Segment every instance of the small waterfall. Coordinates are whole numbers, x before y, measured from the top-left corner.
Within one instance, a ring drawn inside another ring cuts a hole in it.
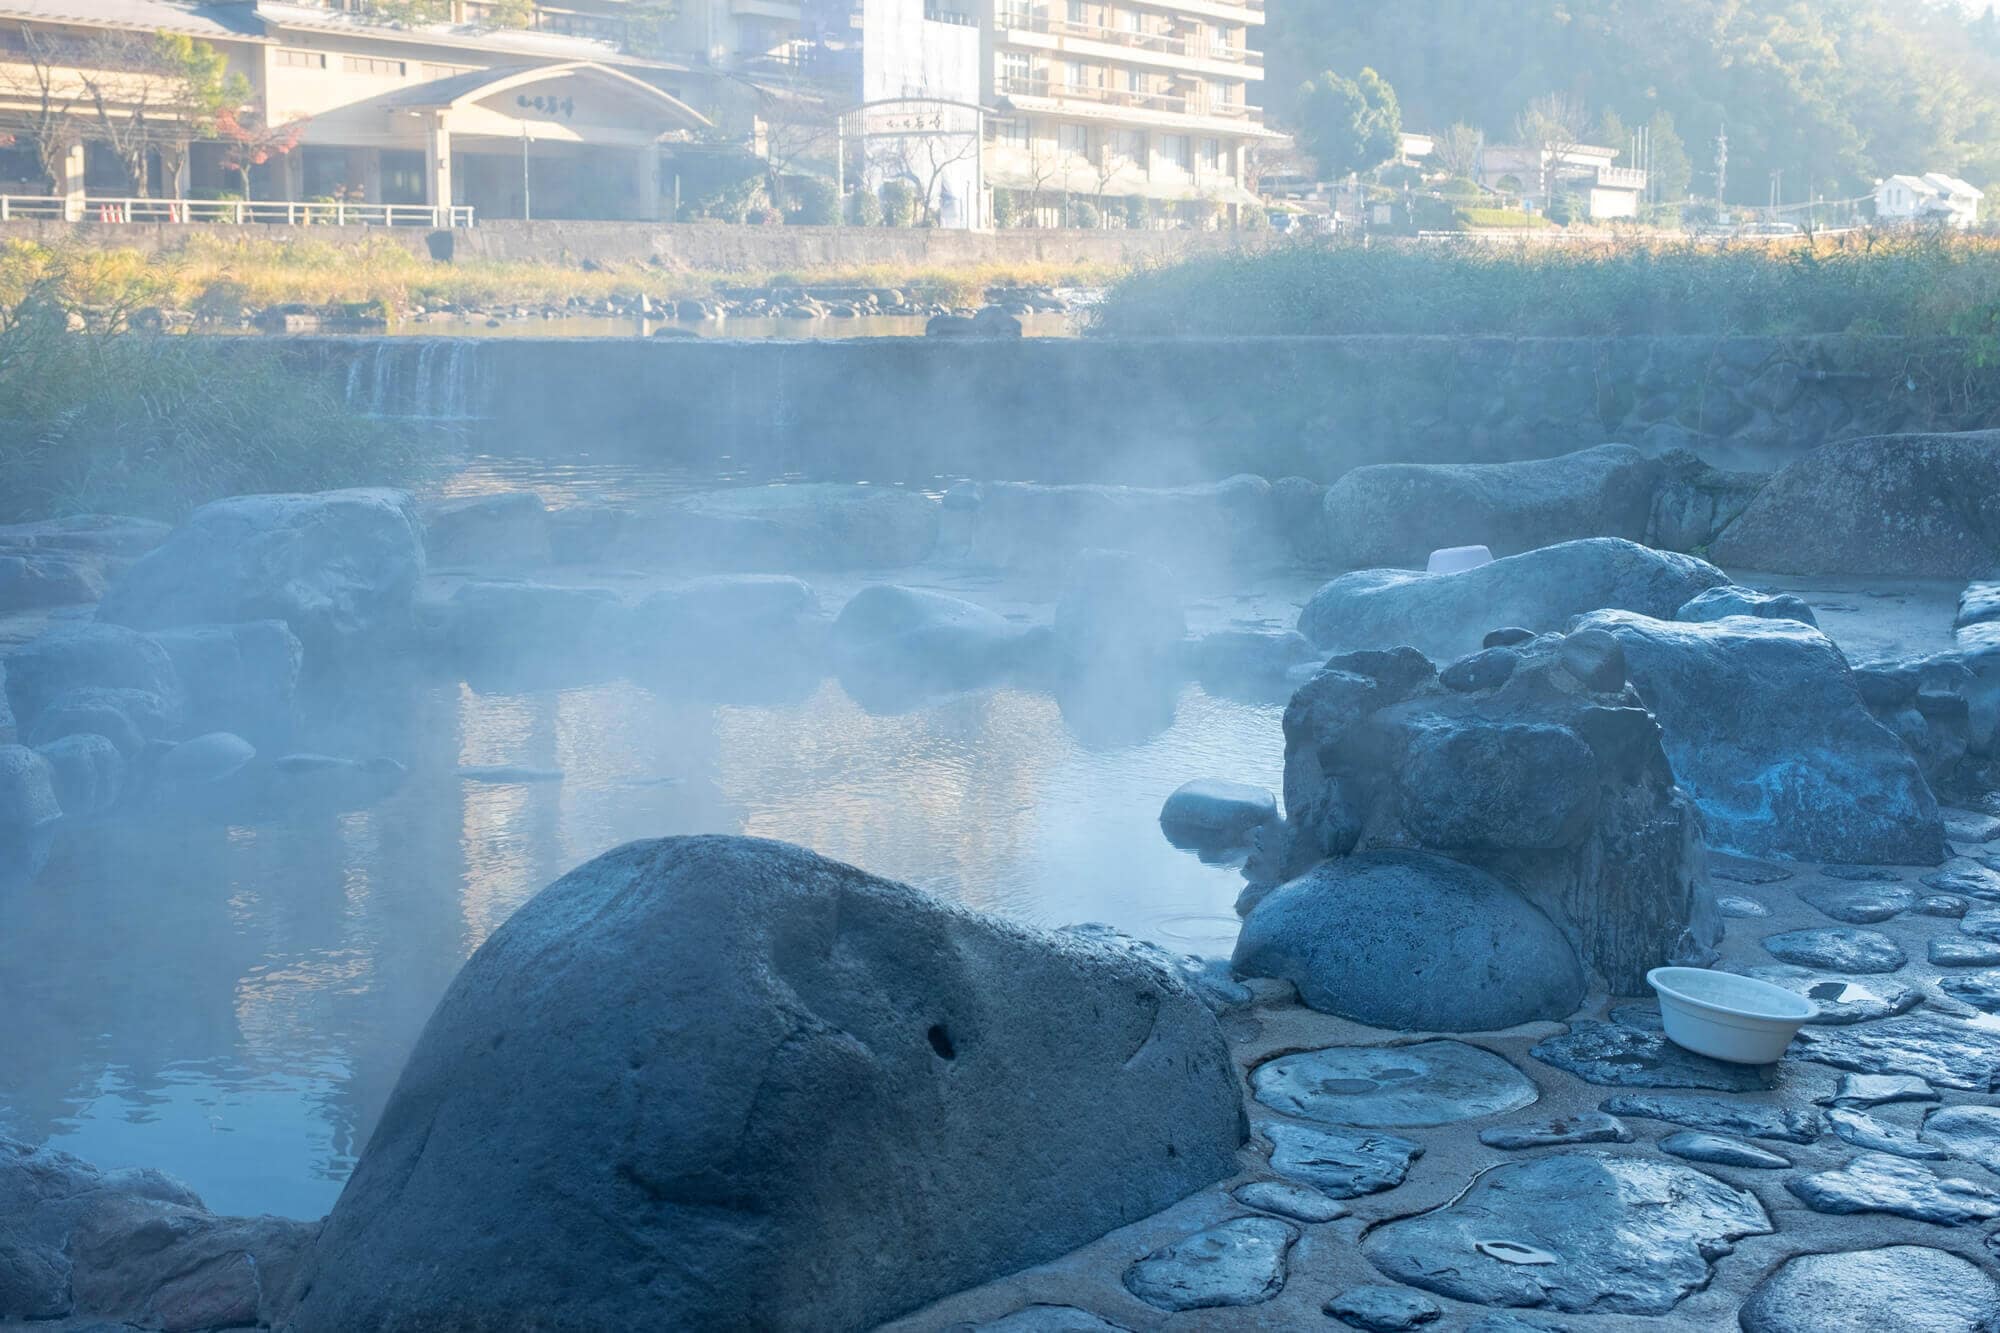
[[[370,340],[350,361],[345,380],[345,401],[350,408],[370,418],[440,422],[463,422],[484,419],[489,401],[490,365],[478,338],[386,338]]]

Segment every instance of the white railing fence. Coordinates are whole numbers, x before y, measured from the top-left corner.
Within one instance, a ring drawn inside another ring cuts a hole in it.
[[[312,226],[316,225],[411,226],[434,228],[470,227],[473,223],[473,207],[335,202],[158,199],[92,196],[76,198],[0,194],[0,222],[23,220],[61,220],[109,223],[205,224]]]

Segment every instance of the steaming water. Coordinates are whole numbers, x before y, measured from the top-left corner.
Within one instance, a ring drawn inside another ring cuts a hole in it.
[[[631,839],[702,831],[787,839],[981,909],[1048,926],[1098,920],[1188,952],[1227,953],[1241,876],[1170,847],[1156,824],[1161,801],[1184,780],[1205,774],[1278,786],[1283,765],[1280,708],[1219,700],[1190,685],[1165,698],[1173,716],[1138,737],[1081,736],[1049,695],[1010,688],[951,696],[891,715],[868,712],[830,680],[770,703],[718,705],[658,694],[626,680],[550,689],[478,689],[454,680],[423,677],[381,687],[366,704],[323,708],[298,748],[398,758],[410,771],[400,787],[372,803],[302,806],[266,822],[129,821],[63,842],[0,936],[0,1132],[52,1144],[104,1166],[154,1166],[186,1180],[218,1211],[316,1217],[330,1208],[428,1014],[464,959],[527,897],[578,863]],[[530,485],[555,504],[584,493],[670,493],[695,479],[627,474],[616,467],[475,459],[446,489]],[[562,770],[562,781],[471,782],[458,770],[487,764]]]

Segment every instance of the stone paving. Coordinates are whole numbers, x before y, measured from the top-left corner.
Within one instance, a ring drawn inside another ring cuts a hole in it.
[[[1776,1067],[1725,1066],[1665,1043],[1651,998],[1592,996],[1570,1020],[1482,1033],[1390,1033],[1302,1008],[1288,984],[1253,979],[1231,994],[1213,992],[1241,1070],[1252,1133],[1240,1174],[1054,1262],[957,1295],[886,1326],[897,1333],[1332,1329],[1510,1331],[1740,1328],[1757,1333],[2000,1328],[2000,1016],[2000,915],[1964,901],[1995,901],[2000,845],[2000,822],[1979,811],[1950,812],[1955,857],[1943,867],[1804,866],[1715,857],[1727,928],[1719,964],[1813,997],[1822,1011]]]

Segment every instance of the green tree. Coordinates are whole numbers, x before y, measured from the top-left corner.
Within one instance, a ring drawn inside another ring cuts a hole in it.
[[[1298,95],[1297,125],[1302,144],[1318,163],[1322,178],[1334,179],[1372,168],[1398,154],[1402,124],[1398,98],[1389,84],[1371,68],[1363,68],[1356,79],[1347,79],[1328,69],[1303,86]]]
[[[1676,130],[1673,116],[1667,111],[1657,111],[1648,122],[1647,129],[1651,176],[1648,193],[1657,207],[1676,208],[1689,197],[1693,179],[1693,164],[1682,140]]]
[[[214,46],[178,33],[109,32],[92,39],[77,59],[84,100],[93,110],[97,135],[124,165],[134,196],[146,196],[148,152],[158,152],[167,176],[175,179],[192,140],[213,135],[219,115],[248,101],[252,92],[245,78],[228,70],[226,56]]]

